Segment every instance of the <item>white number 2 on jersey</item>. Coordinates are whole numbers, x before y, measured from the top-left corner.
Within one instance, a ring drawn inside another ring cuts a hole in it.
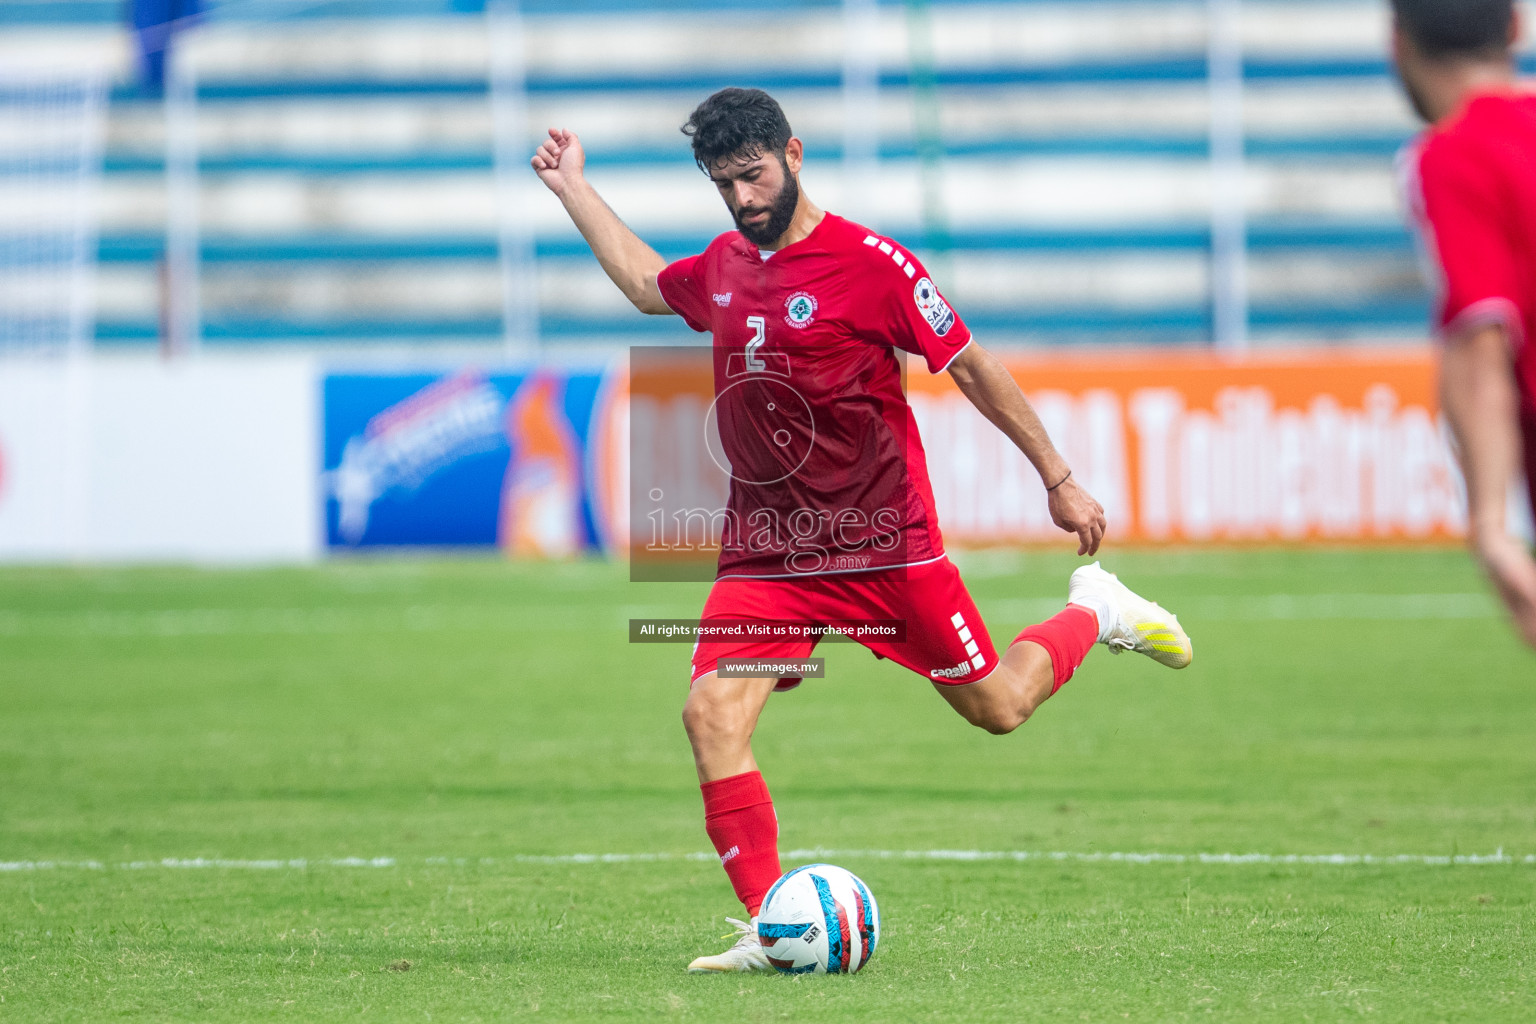
[[[747,316],[747,325],[754,330],[754,338],[748,342],[745,349],[745,363],[749,372],[762,372],[766,370],[766,364],[758,354],[758,350],[765,340],[766,322],[764,316]]]

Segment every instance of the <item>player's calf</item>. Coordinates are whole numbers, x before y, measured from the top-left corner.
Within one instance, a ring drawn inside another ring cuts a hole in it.
[[[1015,731],[1027,721],[1029,716],[1021,708],[990,704],[980,708],[961,712],[968,723],[996,736],[1007,735]]]
[[[1052,670],[1049,658],[1043,649],[1035,645],[1014,644],[1005,654],[994,671],[980,681],[958,685],[940,685],[936,687],[954,709],[970,724],[995,735],[1007,735],[1022,726],[1051,692]]]
[[[1074,571],[1069,587],[1069,604],[1053,618],[1022,630],[991,675],[975,683],[939,686],[940,693],[969,723],[997,735],[1009,734],[1027,721],[1038,707],[1070,679],[1094,645],[1101,642],[1116,654],[1128,650],[1143,654],[1169,667],[1184,668],[1192,659],[1192,643],[1174,615],[1130,590],[1096,563]]]

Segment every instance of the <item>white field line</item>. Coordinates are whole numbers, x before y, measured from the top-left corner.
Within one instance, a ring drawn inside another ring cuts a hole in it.
[[[397,866],[395,858],[378,858],[298,859],[229,859],[207,858],[167,858],[159,860],[109,863],[95,860],[73,861],[0,861],[0,873],[47,870],[92,870],[201,869],[304,870],[312,867],[383,868]]]
[[[1212,853],[936,850],[866,850],[800,849],[784,851],[781,856],[788,861],[811,861],[828,859],[990,862],[1061,862],[1132,865],[1158,864],[1197,865],[1461,866],[1536,865],[1536,855],[1512,856],[1501,848],[1490,854],[1428,855]],[[0,861],[0,873],[58,870],[144,870],[163,869],[306,870],[312,868],[394,868],[408,865],[393,857],[333,859],[245,859],[183,858],[109,863],[100,861]],[[619,864],[718,860],[713,852],[673,853],[635,853],[534,855],[474,858],[429,857],[415,863],[425,866],[514,865]]]
[[[344,607],[35,612],[0,611],[0,637],[168,637],[281,634],[314,635],[406,630],[411,632],[518,631],[590,627],[590,607],[417,605],[404,608],[365,609]],[[1491,596],[1481,593],[1412,594],[1284,594],[1194,597],[1170,603],[1170,609],[1186,618],[1213,621],[1338,620],[1461,620],[1489,618],[1500,614]],[[993,616],[1013,621],[1045,618],[1062,609],[1064,598],[986,600],[980,603]],[[693,613],[679,607],[625,606],[615,609],[614,626],[621,629],[629,618],[686,617]]]

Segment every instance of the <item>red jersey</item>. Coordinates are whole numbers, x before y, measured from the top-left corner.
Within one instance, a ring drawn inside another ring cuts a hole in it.
[[[930,372],[942,371],[969,342],[971,334],[938,291],[919,261],[897,244],[836,215],[826,214],[808,237],[774,253],[764,253],[735,231],[718,236],[702,254],[674,262],[657,276],[662,297],[694,330],[713,334],[715,402],[712,412],[732,477],[717,576],[784,577],[865,571],[923,564],[944,556],[923,447],[903,389],[896,349],[923,357]]]
[[[1536,505],[1536,95],[1501,90],[1474,96],[1459,111],[1429,130],[1405,152],[1406,192],[1437,287],[1435,326],[1443,338],[1483,324],[1501,323],[1509,330],[1519,391],[1527,468]]]

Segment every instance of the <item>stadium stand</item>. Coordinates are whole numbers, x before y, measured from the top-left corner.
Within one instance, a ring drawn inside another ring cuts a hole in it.
[[[701,95],[722,84],[759,84],[779,96],[811,153],[805,184],[824,206],[860,217],[924,250],[972,325],[996,342],[1205,342],[1209,337],[1209,186],[1204,4],[1161,0],[1025,1],[880,7],[879,173],[850,190],[842,176],[841,11],[830,3],[709,4],[539,1],[525,4],[531,121],[576,128],[590,149],[591,176],[630,224],[669,257],[697,250],[729,221],[691,163],[678,126]],[[199,77],[203,335],[210,344],[259,341],[341,344],[492,342],[502,334],[486,23],[478,0],[253,4],[213,3],[192,45]],[[1421,337],[1427,301],[1397,206],[1392,156],[1415,127],[1383,60],[1388,18],[1384,2],[1245,2],[1245,106],[1252,332],[1256,343]],[[144,344],[158,337],[164,208],[162,107],[132,83],[133,57],[116,2],[10,0],[0,7],[0,57],[9,48],[96,47],[112,56],[118,75],[109,125],[101,230],[98,342]],[[636,317],[607,283],[551,198],[536,199],[542,330],[549,343],[688,337],[674,320]],[[931,78],[943,128],[940,202],[925,204],[912,94]],[[932,76],[911,64],[914,40],[933,58]]]

